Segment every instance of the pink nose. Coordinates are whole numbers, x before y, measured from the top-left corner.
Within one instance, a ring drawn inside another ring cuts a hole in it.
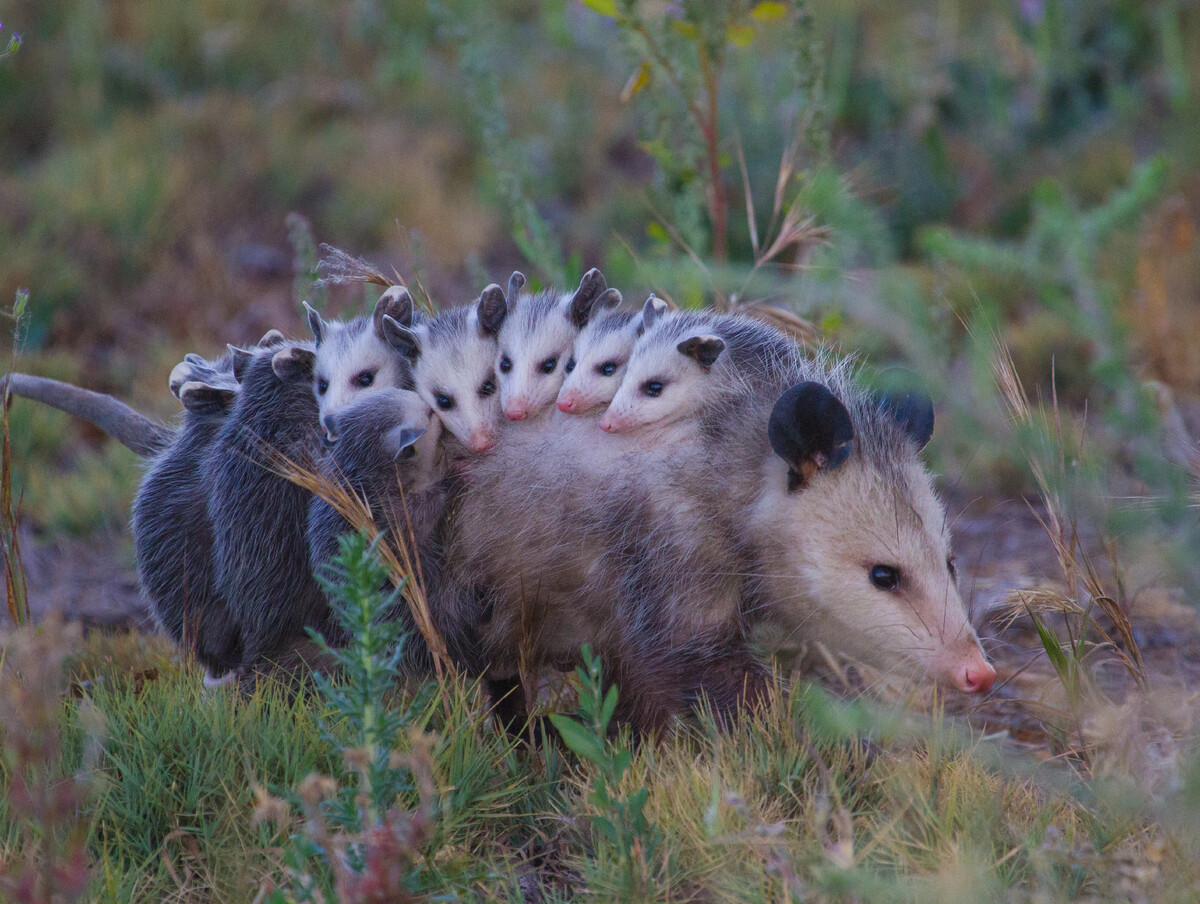
[[[506,408],[505,413],[506,417],[510,420],[518,421],[523,420],[527,417],[527,409],[523,406],[514,405]]]
[[[608,432],[613,432],[614,428],[613,424],[605,418],[601,420],[600,427],[603,431]]]
[[[979,661],[966,666],[959,675],[956,682],[957,688],[961,691],[968,694],[985,693],[993,686],[996,676],[995,668],[981,658]]]
[[[558,399],[557,406],[559,410],[565,413],[570,413],[574,411],[577,404],[574,397],[563,399]]]
[[[477,431],[471,435],[469,443],[472,450],[478,452],[483,452],[493,448],[496,442],[496,438],[495,434],[488,432]]]

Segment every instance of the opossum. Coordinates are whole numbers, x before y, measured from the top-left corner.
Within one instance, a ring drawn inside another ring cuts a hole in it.
[[[854,386],[849,365],[824,355],[807,361],[794,353],[790,361],[774,361],[775,382],[749,385],[722,404],[703,409],[698,430],[690,441],[649,447],[628,445],[623,455],[596,456],[597,436],[579,429],[555,436],[513,433],[487,458],[474,462],[459,508],[447,562],[448,580],[491,588],[496,601],[480,636],[489,680],[511,680],[522,666],[569,668],[586,642],[603,656],[606,674],[620,686],[622,715],[641,730],[655,731],[704,695],[724,717],[764,689],[769,667],[751,652],[753,641],[772,632],[819,642],[889,670],[924,673],[969,693],[987,690],[994,678],[955,586],[946,517],[918,454],[932,431],[933,415],[927,400],[880,401]]]
[[[327,416],[346,408],[368,391],[388,387],[407,389],[413,387],[410,361],[395,351],[385,338],[383,318],[387,316],[409,328],[414,322],[414,304],[408,290],[402,286],[392,286],[381,295],[376,304],[371,318],[359,317],[347,322],[326,321],[305,302],[308,322],[314,338],[316,351],[313,388],[317,401],[320,423],[325,426]]]
[[[446,429],[469,450],[482,453],[496,444],[499,401],[495,369],[496,337],[509,311],[503,290],[495,283],[485,288],[477,303],[443,312],[430,320],[406,326],[390,316],[383,316],[384,335],[387,341],[411,362],[414,389],[439,417]],[[518,292],[523,280],[514,286]]]
[[[796,344],[777,329],[747,317],[696,312],[670,312],[662,315],[647,302],[643,310],[644,332],[635,343],[622,383],[599,424],[604,431],[616,433],[657,425],[663,426],[695,414],[707,405],[719,404],[745,387],[771,381],[781,362],[790,360]]]
[[[304,635],[305,627],[322,623],[326,601],[310,570],[305,532],[310,493],[277,473],[278,456],[310,469],[319,455],[320,430],[312,380],[315,350],[311,343],[289,341],[250,351],[234,350],[234,367],[240,386],[234,407],[204,455],[199,474],[208,494],[207,509],[214,528],[215,585],[225,598],[243,635],[243,666],[255,667]]]
[[[621,296],[615,289],[608,289],[604,278],[598,269],[593,268],[585,273],[575,293],[562,293],[550,290],[523,296],[518,292],[526,279],[516,272],[510,280],[507,315],[497,337],[496,370],[498,374],[501,407],[508,420],[520,421],[540,414],[553,404],[563,384],[567,364],[579,332],[588,322],[596,306],[607,308],[620,304]]]
[[[622,382],[635,341],[645,329],[643,312],[608,311],[594,316],[579,333],[566,366],[566,375],[557,399],[557,407],[562,412],[575,415],[589,414],[610,403]],[[652,296],[648,300],[651,310],[659,314],[666,311],[666,303]]]
[[[421,582],[430,600],[431,613],[456,662],[471,658],[471,619],[456,607],[456,599],[440,595],[444,514],[459,482],[449,471],[447,459],[439,442],[442,431],[441,422],[415,392],[391,389],[363,399],[350,408],[330,418],[334,437],[325,464],[326,477],[341,484],[368,502],[375,524],[382,532],[398,534],[418,572],[412,578]],[[328,574],[328,566],[338,551],[338,538],[353,528],[325,499],[316,498],[310,507],[307,533],[313,572]],[[428,666],[428,652],[415,629],[407,603],[401,600],[394,615],[410,629],[409,660],[414,667]],[[322,629],[327,641],[338,644],[344,639],[332,621]]]

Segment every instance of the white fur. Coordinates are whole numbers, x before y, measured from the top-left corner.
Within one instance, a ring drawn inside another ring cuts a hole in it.
[[[510,302],[512,306],[498,335],[496,359],[496,370],[499,381],[501,409],[509,420],[523,420],[539,416],[553,405],[563,384],[566,364],[571,354],[578,331],[567,317],[572,294],[564,294],[551,299],[526,296]],[[544,366],[551,368],[549,373],[543,371]]]

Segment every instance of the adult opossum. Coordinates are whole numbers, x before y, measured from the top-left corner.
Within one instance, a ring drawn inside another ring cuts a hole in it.
[[[377,388],[411,389],[412,375],[410,361],[395,351],[384,336],[384,316],[389,317],[404,326],[411,327],[416,316],[412,297],[406,288],[397,285],[389,288],[379,298],[370,317],[358,317],[347,322],[324,321],[319,313],[305,303],[308,322],[315,341],[315,355],[313,389],[317,401],[320,424],[324,427],[328,415],[346,408],[365,394]]]
[[[500,408],[495,370],[496,336],[507,315],[508,307],[503,290],[494,284],[485,288],[476,304],[446,311],[429,320],[407,326],[388,316],[383,317],[384,335],[388,342],[411,362],[414,390],[435,412],[447,430],[467,449],[473,452],[483,452],[495,446]],[[523,280],[514,287],[518,292]]]
[[[601,272],[594,268],[585,273],[574,294],[548,290],[529,295],[519,294],[526,278],[515,272],[510,280],[507,315],[497,335],[496,370],[498,374],[501,407],[507,419],[519,421],[539,415],[554,403],[563,384],[568,363],[576,338],[588,322],[596,306],[607,308],[621,303],[620,292],[608,288]]]
[[[243,666],[257,667],[305,636],[305,627],[323,623],[326,601],[310,570],[305,532],[310,493],[277,473],[280,456],[303,467],[314,467],[320,449],[320,430],[312,380],[315,352],[312,343],[288,341],[253,350],[234,350],[235,374],[241,384],[233,408],[204,455],[199,475],[207,491],[207,509],[214,528],[215,585],[226,600],[243,637]]]
[[[651,299],[643,309],[644,331],[635,343],[622,382],[600,422],[602,430],[615,433],[644,428],[651,424],[664,425],[696,414],[706,405],[718,404],[747,387],[774,384],[780,368],[794,356],[795,344],[778,330],[752,318],[736,315],[677,311],[660,314]]]
[[[565,414],[586,415],[608,407],[620,387],[635,342],[644,330],[644,312],[614,311],[610,309],[595,315],[579,333],[566,367],[566,375],[557,399],[557,408]],[[666,312],[666,303],[652,296],[648,301],[651,311],[658,313]]]
[[[795,352],[789,361],[775,360],[774,386],[758,381],[701,410],[694,432],[685,441],[648,447],[585,430],[510,432],[492,455],[473,463],[458,512],[447,567],[449,580],[492,589],[496,601],[481,636],[489,679],[511,681],[522,661],[535,667],[569,667],[583,642],[593,644],[622,692],[622,716],[651,732],[705,694],[719,713],[728,713],[762,688],[769,669],[751,651],[754,638],[771,631],[822,643],[890,670],[923,672],[969,693],[987,689],[994,678],[955,587],[946,518],[918,454],[932,432],[933,412],[927,401],[882,402],[854,386],[848,364],[823,356],[805,361]]]

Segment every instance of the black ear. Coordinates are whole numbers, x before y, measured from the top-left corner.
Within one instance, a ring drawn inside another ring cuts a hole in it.
[[[382,337],[392,348],[411,361],[415,361],[419,356],[420,348],[416,333],[408,326],[401,323],[387,313],[381,318],[382,330]]]
[[[389,316],[403,326],[411,326],[414,312],[413,298],[405,286],[396,285],[389,288],[381,295],[375,306],[372,318],[375,334],[386,342],[383,320],[385,316]]]
[[[519,271],[514,271],[510,276],[508,283],[508,287],[507,298],[510,306],[516,303],[522,289],[526,283],[526,277]]]
[[[768,422],[768,438],[772,448],[789,466],[789,492],[804,486],[815,472],[823,468],[836,468],[844,462],[851,451],[854,431],[847,409],[825,386],[814,382],[805,382],[787,389],[775,404]]]
[[[236,402],[236,388],[228,385],[191,381],[183,384],[178,391],[179,398],[185,408],[195,414],[212,415],[227,412]]]
[[[919,449],[923,449],[931,438],[934,426],[934,412],[931,398],[919,392],[908,392],[897,395],[884,395],[880,401],[881,407],[893,416],[905,432],[916,444]]]
[[[295,346],[291,346],[276,352],[272,358],[272,370],[279,379],[285,383],[308,382],[312,380],[315,361],[315,353],[309,349]]]
[[[394,460],[411,457],[416,451],[412,445],[426,433],[426,428],[415,428],[404,425],[389,430],[384,439],[384,446]]]
[[[598,268],[592,268],[585,273],[569,304],[568,311],[568,318],[575,327],[581,329],[588,321],[597,300],[607,287],[606,279]]]
[[[477,305],[477,315],[480,331],[485,336],[494,336],[498,334],[508,314],[509,306],[501,289],[497,284],[491,284],[483,290]],[[521,282],[517,285],[523,285],[524,277],[515,272],[510,282],[510,295],[512,291],[513,281],[520,275]]]
[[[318,346],[321,344],[325,330],[325,324],[318,312],[310,306],[305,300],[302,304],[307,314],[307,320],[315,341]]]
[[[285,341],[285,337],[282,332],[276,329],[271,329],[266,332],[257,343],[258,348],[262,348],[281,343]]]
[[[677,350],[682,354],[695,360],[706,370],[715,363],[725,348],[725,342],[717,336],[705,335],[688,338],[677,345]]]
[[[650,329],[654,324],[666,311],[666,303],[652,294],[645,303],[642,309],[642,331]]]
[[[232,357],[234,378],[240,383],[243,379],[248,368],[253,358],[253,351],[228,344],[227,349]]]

